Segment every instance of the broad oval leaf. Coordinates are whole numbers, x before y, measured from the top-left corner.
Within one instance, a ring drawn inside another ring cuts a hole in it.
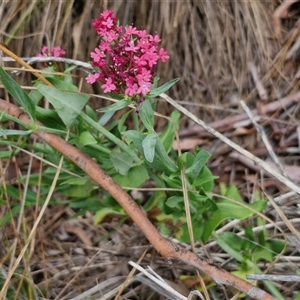
[[[153,127],[154,123],[154,112],[152,108],[151,104],[149,100],[145,100],[139,114],[141,121],[142,119],[143,124],[147,129],[150,132],[154,131]]]
[[[142,145],[144,153],[145,158],[148,162],[152,163],[154,158],[155,152],[155,147],[157,140],[158,136],[154,133],[147,135],[144,139],[142,143]]]
[[[110,157],[110,159],[116,171],[122,175],[127,175],[127,174],[129,170],[133,165],[133,158],[129,155],[127,153],[121,152],[111,152]]]
[[[53,87],[50,87],[45,85],[39,84],[37,87],[38,89],[54,107],[62,120],[67,127],[70,128],[77,117],[81,112],[83,108],[89,99],[89,96],[73,92],[61,91]]]
[[[78,140],[81,146],[91,145],[93,144],[97,144],[97,141],[96,140],[89,131],[85,131],[81,133],[79,137],[79,140]]]

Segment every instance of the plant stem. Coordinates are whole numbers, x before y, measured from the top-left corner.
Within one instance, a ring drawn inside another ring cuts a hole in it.
[[[141,164],[142,162],[130,147],[129,147],[118,138],[96,122],[85,114],[86,113],[81,112],[80,115],[83,120],[91,126],[97,130],[116,145],[122,150],[128,154],[133,158],[136,163]]]

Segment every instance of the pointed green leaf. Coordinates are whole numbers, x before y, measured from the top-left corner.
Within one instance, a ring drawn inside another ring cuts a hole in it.
[[[149,100],[145,100],[139,114],[141,121],[142,119],[143,124],[147,129],[150,133],[151,132],[153,131],[154,119],[154,112],[152,108],[151,104]]]
[[[171,172],[175,172],[178,170],[176,166],[173,161],[169,158],[164,148],[160,139],[157,139],[155,147],[155,155],[152,163],[146,162],[149,166],[150,167],[159,171],[170,173]],[[143,139],[144,141],[145,135],[137,131],[132,130],[121,133],[126,137],[129,138],[134,144],[140,153],[144,155],[142,144]]]
[[[41,84],[37,86],[38,89],[54,107],[62,120],[67,127],[70,128],[77,117],[81,112],[84,106],[87,102],[89,100],[89,96],[72,92],[61,91],[53,87],[46,86]]]
[[[206,151],[201,149],[196,156],[192,165],[193,166],[191,166],[185,170],[185,173],[191,177],[192,179],[196,179],[198,176],[203,167],[207,162],[211,155],[211,154]]]
[[[134,104],[136,102],[130,101],[123,99],[113,104],[103,108],[97,110],[98,112],[102,112],[117,111],[122,109],[130,105],[130,104]]]
[[[127,175],[127,174],[129,170],[133,165],[133,158],[126,153],[120,152],[122,153],[112,152],[111,151],[110,158],[110,159],[116,171],[122,175]]]
[[[234,219],[243,220],[255,214],[252,210],[246,208],[244,205],[242,206],[229,200],[225,199],[217,202],[218,210],[214,211],[206,224],[206,228],[203,235],[203,242],[206,242],[215,228],[223,221],[227,219]],[[260,200],[253,203],[245,205],[257,211],[262,211],[266,205],[266,201]]]
[[[153,98],[158,96],[163,93],[164,93],[171,88],[174,84],[180,80],[180,78],[176,78],[172,80],[171,80],[168,82],[159,87],[153,88],[150,92],[150,93],[147,97],[147,99]]]
[[[179,112],[175,110],[176,111],[173,111],[170,117],[173,121],[169,121],[166,129],[161,133],[159,137],[167,153],[169,153],[173,147],[173,145],[175,138],[175,130],[178,130],[179,126],[180,113]]]
[[[54,128],[60,130],[65,130],[65,126],[61,119],[57,113],[57,112],[52,109],[47,109],[37,106],[36,108],[36,112],[37,120],[38,120],[45,126],[50,128]]]
[[[151,163],[152,163],[154,158],[155,152],[155,148],[156,142],[158,137],[156,133],[152,133],[147,135],[142,142],[142,146],[144,151],[144,155],[147,161]]]
[[[96,139],[92,136],[90,132],[86,131],[85,131],[81,133],[79,137],[79,140],[78,140],[81,146],[85,146],[88,145],[97,144],[97,143]]]
[[[7,90],[11,95],[24,109],[26,113],[30,116],[33,121],[37,118],[36,117],[35,105],[33,101],[24,90],[20,87],[18,83],[14,80],[6,73],[2,67],[0,67],[0,79],[2,83]]]
[[[28,135],[32,133],[32,130],[23,131],[21,130],[14,130],[0,129],[0,137],[4,136],[17,135],[19,136]]]

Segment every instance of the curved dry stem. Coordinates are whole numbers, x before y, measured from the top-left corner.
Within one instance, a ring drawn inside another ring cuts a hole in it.
[[[149,220],[133,199],[109,176],[97,165],[93,159],[58,136],[53,134],[39,131],[35,131],[34,135],[47,143],[73,162],[78,166],[93,180],[108,192],[124,209],[131,218],[137,225],[156,250],[164,257],[169,260],[178,260],[190,265],[203,272],[209,276],[218,284],[234,287],[240,291],[245,293],[254,299],[267,300],[276,300],[273,296],[247,282],[216,266],[205,260],[193,253],[178,245],[173,243],[162,237],[153,224]],[[29,124],[32,123],[29,116],[16,106],[0,99],[0,111],[4,111],[9,114]]]

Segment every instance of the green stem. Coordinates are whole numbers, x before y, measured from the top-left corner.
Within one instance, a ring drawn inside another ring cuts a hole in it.
[[[83,120],[88,124],[94,128],[99,132],[102,134],[116,145],[122,150],[128,154],[133,158],[136,163],[141,164],[142,162],[138,157],[133,151],[132,149],[125,144],[118,138],[107,130],[92,119],[85,114],[86,113],[81,112],[80,115]]]

